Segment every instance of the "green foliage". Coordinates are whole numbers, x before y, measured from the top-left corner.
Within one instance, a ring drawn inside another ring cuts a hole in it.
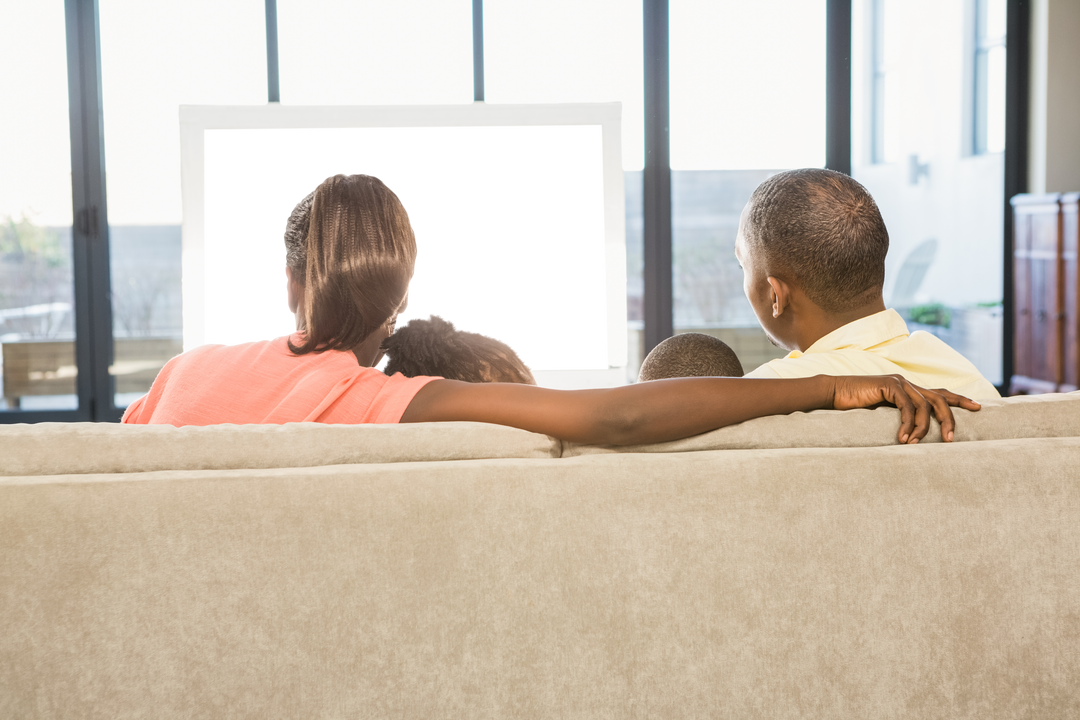
[[[34,225],[25,215],[17,222],[11,217],[0,217],[0,261],[30,264],[40,263],[49,268],[59,268],[70,262],[68,256],[64,251],[61,235],[58,231]]]
[[[62,230],[37,226],[24,216],[18,222],[10,217],[0,216],[0,309],[16,309],[56,303],[71,304],[73,291],[71,245]],[[57,333],[70,331],[71,313],[42,313],[7,318],[0,325],[0,334],[12,333],[26,337],[54,337]]]
[[[909,309],[908,314],[909,320],[916,323],[927,325],[940,326],[945,328],[949,328],[951,324],[951,313],[942,303],[930,303],[922,305],[916,306]]]

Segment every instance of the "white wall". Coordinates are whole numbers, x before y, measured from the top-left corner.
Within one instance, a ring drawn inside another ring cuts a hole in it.
[[[1029,191],[1035,193],[1080,191],[1080,0],[1035,0],[1032,4],[1030,113],[1029,122]]]
[[[898,70],[900,84],[899,159],[892,163],[872,164],[870,153],[871,58],[869,52],[870,0],[857,0],[853,5],[852,173],[876,198],[891,236],[884,298],[889,303],[898,268],[913,248],[929,238],[938,240],[938,253],[916,297],[916,302],[940,302],[957,307],[1002,299],[1003,154],[970,155],[972,35],[972,0],[904,0],[896,3],[896,33],[901,49]],[[913,154],[929,166],[929,175],[913,186],[909,181],[909,156]]]

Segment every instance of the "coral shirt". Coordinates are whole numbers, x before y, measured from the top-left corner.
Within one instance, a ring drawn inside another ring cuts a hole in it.
[[[875,375],[900,374],[912,383],[930,389],[943,388],[977,400],[1000,398],[999,394],[993,385],[983,377],[975,366],[958,352],[936,337],[924,331],[909,333],[906,323],[895,310],[888,309],[847,324],[821,338],[803,353],[794,350],[784,358],[771,361],[746,374],[750,378],[799,378],[817,375]]]
[[[397,423],[417,392],[434,377],[407,378],[399,373],[389,377],[377,369],[360,366],[352,352],[332,351],[295,355],[288,348],[289,336],[276,339],[233,346],[209,345],[199,347],[173,358],[162,368],[147,395],[130,404],[122,419],[124,423],[184,425],[239,424],[281,424],[291,422],[318,422],[336,424]]]

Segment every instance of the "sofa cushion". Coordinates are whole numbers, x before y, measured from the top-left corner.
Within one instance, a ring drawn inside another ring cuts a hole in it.
[[[667,453],[700,450],[808,447],[867,447],[896,445],[899,426],[899,411],[891,406],[878,408],[842,411],[826,410],[760,418],[681,440],[658,444],[614,447],[564,443],[563,457],[616,452],[646,453],[659,452]],[[982,410],[974,412],[953,408],[957,425],[954,435],[955,442],[1020,438],[1080,436],[1080,393],[1024,396],[982,401]],[[940,428],[936,422],[922,442],[941,442]]]
[[[201,427],[144,426],[90,423],[49,423],[0,426],[0,476],[143,472],[161,470],[214,470],[307,467],[343,464],[505,458],[557,458],[560,453],[560,442],[549,437],[499,425],[460,422],[407,425],[329,425],[317,423],[295,423],[283,425],[224,425]]]

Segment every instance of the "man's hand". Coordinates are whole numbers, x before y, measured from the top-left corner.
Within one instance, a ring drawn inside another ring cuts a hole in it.
[[[839,410],[869,407],[883,403],[895,405],[901,412],[901,425],[898,435],[900,444],[915,444],[929,432],[931,414],[939,420],[943,441],[952,442],[955,424],[950,405],[973,411],[979,410],[981,406],[977,402],[943,389],[930,390],[913,385],[900,375],[859,377],[843,376],[834,378],[832,407]]]

